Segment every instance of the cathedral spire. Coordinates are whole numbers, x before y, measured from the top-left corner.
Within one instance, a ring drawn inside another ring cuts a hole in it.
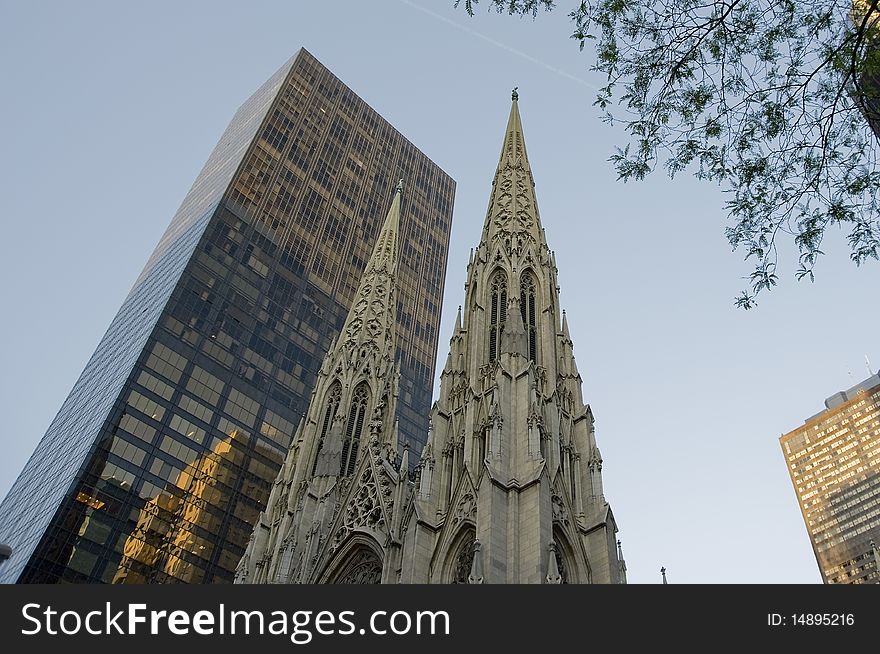
[[[464,303],[455,317],[448,358],[440,377],[438,398],[431,409],[428,440],[420,462],[405,545],[400,579],[406,583],[589,583],[625,583],[625,566],[615,545],[617,526],[603,492],[601,456],[595,441],[592,410],[582,402],[581,380],[574,363],[569,322],[562,319],[555,261],[541,228],[515,88],[481,241],[469,257]]]
[[[518,95],[515,88],[512,95],[512,102],[503,144],[495,177],[482,237],[482,242],[500,241],[508,253],[521,252],[531,243],[547,246],[539,218],[532,174],[526,150],[522,124],[518,107]]]
[[[380,352],[394,358],[394,341],[396,314],[396,287],[395,280],[398,261],[397,248],[402,190],[402,179],[397,187],[392,203],[362,277],[353,303],[337,343],[337,349],[365,345],[376,348]]]
[[[530,167],[528,161],[526,151],[522,124],[518,108],[518,95],[515,90],[512,98],[512,102],[498,168],[501,169],[505,164],[520,161],[526,170],[530,171]]]
[[[402,184],[403,180],[399,180],[392,203],[374,247],[371,257],[365,270],[365,276],[372,272],[385,272],[389,274],[396,272],[397,266],[397,242],[399,229],[400,205],[403,191]],[[360,287],[363,288],[364,284],[362,280]]]

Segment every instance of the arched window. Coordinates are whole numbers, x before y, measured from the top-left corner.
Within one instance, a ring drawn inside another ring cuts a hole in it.
[[[336,584],[381,584],[382,568],[382,562],[370,548],[361,545],[354,552],[340,567],[340,571],[332,582]]]
[[[506,277],[503,272],[499,270],[493,277],[490,286],[490,311],[489,334],[489,359],[491,363],[498,357],[501,337],[506,319],[507,301],[507,284]]]
[[[451,584],[469,584],[468,579],[470,575],[473,563],[474,553],[475,532],[468,530],[464,537],[460,539],[458,548],[453,562],[453,566]]]
[[[348,476],[353,473],[357,457],[360,439],[362,434],[367,406],[368,396],[366,384],[361,384],[355,390],[349,410],[342,450],[342,455],[340,469],[340,476]]]
[[[571,555],[571,549],[566,538],[562,534],[555,526],[553,529],[553,539],[556,545],[555,551],[558,569],[561,579],[561,584],[577,583],[577,577],[576,570],[570,569],[569,562],[569,558]]]
[[[315,452],[315,456],[312,469],[312,475],[314,476],[319,455],[325,439],[331,426],[334,417],[337,411],[340,402],[341,390],[341,386],[337,381],[331,388],[329,394],[319,437],[318,445]]]
[[[529,352],[529,358],[537,364],[537,346],[536,339],[537,327],[535,281],[531,273],[526,272],[521,279],[520,288],[520,304],[522,321],[527,337]]]
[[[561,578],[561,584],[565,584],[569,583],[568,578],[566,566],[566,559],[564,554],[558,549],[556,553],[558,570]]]

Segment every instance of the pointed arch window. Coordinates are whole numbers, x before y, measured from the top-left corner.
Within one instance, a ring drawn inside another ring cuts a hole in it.
[[[526,333],[528,344],[529,358],[537,364],[537,344],[536,340],[537,328],[536,303],[536,287],[534,278],[531,273],[526,272],[521,279],[520,288],[520,306],[523,325]]]
[[[566,561],[565,556],[558,552],[557,553],[557,563],[558,569],[561,579],[561,584],[569,584],[568,575]]]
[[[556,545],[556,551],[557,565],[561,580],[560,584],[567,584],[578,583],[579,576],[573,552],[568,539],[558,527],[554,526],[552,531],[553,539]]]
[[[354,391],[347,419],[345,437],[343,443],[340,470],[340,476],[348,476],[353,473],[365,420],[368,398],[367,384],[360,384]]]
[[[382,573],[382,561],[372,550],[366,547],[360,547],[340,566],[340,570],[332,583],[337,584],[380,584]]]
[[[327,403],[323,419],[321,423],[321,429],[312,468],[312,477],[315,474],[318,458],[326,437],[331,427],[333,419],[335,416],[339,406],[341,394],[341,386],[339,382],[335,382],[328,393]]]
[[[489,362],[495,361],[499,354],[501,335],[506,320],[507,300],[507,282],[505,274],[499,270],[492,278],[490,285],[490,310],[489,333]]]
[[[473,564],[474,554],[474,546],[476,534],[474,530],[468,529],[464,535],[460,538],[453,565],[451,583],[454,584],[468,584]]]

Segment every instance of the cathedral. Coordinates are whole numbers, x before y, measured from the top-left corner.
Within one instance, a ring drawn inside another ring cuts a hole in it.
[[[626,583],[626,572],[613,514],[602,490],[602,458],[596,443],[592,411],[584,402],[567,320],[559,305],[556,263],[541,225],[515,91],[480,242],[468,262],[465,300],[458,312],[437,400],[431,409],[428,440],[412,473],[408,448],[400,451],[395,417],[398,398],[395,335],[397,249],[402,189],[399,185],[341,333],[326,355],[307,411],[236,572],[236,583],[473,583]]]

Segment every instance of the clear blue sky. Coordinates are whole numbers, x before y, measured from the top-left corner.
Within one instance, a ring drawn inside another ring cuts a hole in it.
[[[0,6],[0,182],[2,209],[0,414],[5,417],[0,493],[4,496],[65,397],[236,108],[300,46],[304,46],[458,181],[439,356],[442,363],[463,289],[468,250],[478,242],[513,88],[518,85],[526,139],[549,245],[556,250],[560,283],[587,399],[596,415],[606,489],[620,527],[631,582],[657,583],[664,564],[671,582],[820,582],[818,573],[778,443],[778,437],[821,409],[823,398],[866,377],[865,354],[880,366],[878,337],[880,265],[851,265],[843,234],[829,234],[816,283],[796,282],[792,273],[750,313],[733,308],[733,300],[750,268],[725,243],[722,190],[685,176],[672,182],[661,173],[641,183],[619,184],[606,160],[623,133],[600,122],[592,102],[601,78],[590,72],[591,52],[579,52],[566,16],[575,0],[560,0],[556,11],[532,21],[481,12],[472,20],[446,0],[200,2],[3,2]],[[794,273],[793,252],[783,249],[785,272]]]

